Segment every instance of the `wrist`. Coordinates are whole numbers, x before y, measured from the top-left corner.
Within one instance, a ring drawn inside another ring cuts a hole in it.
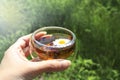
[[[11,69],[7,69],[1,66],[0,67],[0,80],[23,80],[21,76],[17,73],[16,74],[15,70]]]

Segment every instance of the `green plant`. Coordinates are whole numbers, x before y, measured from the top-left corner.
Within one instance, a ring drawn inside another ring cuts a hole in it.
[[[27,12],[23,13],[26,14],[26,19],[27,17],[29,21],[25,21],[26,25],[20,25],[24,27],[26,29],[16,32],[16,34],[9,35],[5,37],[0,37],[0,53],[1,57],[6,49],[19,37],[22,35],[27,34],[41,27],[46,26],[53,26],[51,25],[58,26],[62,26],[67,28],[71,30],[75,33],[77,38],[76,53],[77,53],[75,57],[76,59],[72,62],[72,66],[67,70],[63,72],[53,73],[49,74],[45,74],[44,76],[46,80],[54,80],[52,79],[59,80],[119,80],[120,78],[120,62],[119,64],[120,58],[119,59],[120,53],[120,26],[119,21],[120,23],[120,0],[69,0],[26,0],[25,2],[25,6],[20,9],[20,11],[24,11],[24,9],[27,9],[28,13]]]

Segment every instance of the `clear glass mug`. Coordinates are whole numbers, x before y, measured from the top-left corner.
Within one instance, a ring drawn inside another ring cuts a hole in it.
[[[68,29],[61,27],[53,26],[49,26],[47,27],[43,27],[39,29],[34,32],[33,33],[30,40],[30,51],[31,49],[30,53],[32,58],[36,58],[37,57],[41,60],[57,59],[63,59],[68,58],[72,53],[73,55],[73,53],[75,49],[75,43],[76,37],[74,33]],[[42,33],[42,32],[46,33],[46,34],[39,37],[38,35]]]

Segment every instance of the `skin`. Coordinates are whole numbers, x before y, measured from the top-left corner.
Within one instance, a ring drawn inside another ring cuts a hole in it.
[[[29,47],[29,42],[31,34],[29,35],[27,35],[20,38],[12,45],[7,49],[5,53],[0,65],[0,80],[31,80],[35,78],[37,76],[45,72],[49,72],[62,71],[66,69],[70,66],[71,62],[69,60],[61,59],[46,60],[34,62],[27,59],[26,57],[30,54],[29,51],[30,50]],[[41,33],[37,35],[40,36],[45,36],[46,33],[45,32],[41,32]]]

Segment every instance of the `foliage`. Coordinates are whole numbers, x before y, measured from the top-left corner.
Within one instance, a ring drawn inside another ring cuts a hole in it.
[[[23,35],[25,35],[29,33],[30,33],[31,29],[29,29],[30,27],[26,28],[25,28],[18,31],[14,33],[12,33],[9,35],[4,36],[0,35],[0,46],[1,44],[0,49],[0,62],[2,58],[4,54],[4,53],[9,47],[11,45],[20,37]]]
[[[79,49],[78,52],[82,57],[94,59],[93,60],[96,62],[100,63],[103,67],[110,66],[116,68],[118,68],[120,58],[118,56],[120,55],[119,38],[120,31],[119,30],[120,23],[119,25],[120,17],[120,9],[119,4],[120,6],[120,1],[118,0],[107,0],[103,1],[99,0],[64,0],[60,1],[56,0],[50,0],[52,1],[47,0],[41,1],[43,0],[36,0],[34,1],[30,0],[29,3],[32,3],[31,7],[35,6],[36,7],[32,9],[35,11],[35,16],[36,20],[33,24],[33,26],[34,26],[32,30],[34,30],[40,27],[45,26],[52,26],[50,25],[62,26],[72,30],[76,35],[79,43],[77,48]],[[109,64],[108,62],[109,60]]]
[[[90,80],[90,78],[94,78],[95,80],[99,80],[99,76],[98,75],[95,71],[96,68],[99,67],[96,63],[95,65],[91,60],[84,60],[79,57],[79,59],[75,61],[72,62],[72,66],[67,70],[64,72],[58,72],[57,74],[55,73],[49,74],[49,72],[46,76],[45,74],[45,80],[49,80],[47,79],[51,80],[53,79],[60,80]],[[59,78],[57,77],[62,76]]]
[[[79,56],[77,60],[73,61],[71,67],[67,70],[63,72],[52,73],[48,73],[44,75],[44,80],[54,80],[52,79],[59,80],[118,80],[119,78],[118,79],[119,73],[115,70],[110,69],[112,68],[103,69],[100,65],[95,63],[90,59],[83,59]]]
[[[26,0],[25,2],[28,6],[27,8],[29,16],[25,16],[31,20],[27,22],[30,23],[30,27],[28,27],[23,30],[18,31],[15,35],[9,35],[6,37],[0,37],[0,46],[1,44],[0,50],[0,54],[4,53],[4,52],[19,36],[32,32],[37,29],[44,26],[53,26],[51,25],[58,26],[62,26],[67,28],[71,30],[75,33],[77,38],[76,51],[76,57],[75,61],[72,61],[72,66],[67,70],[63,72],[53,73],[48,73],[44,74],[44,76],[45,80],[54,80],[52,79],[59,80],[119,80],[120,78],[120,62],[119,64],[120,58],[119,59],[120,53],[120,27],[120,23],[119,25],[120,19],[120,0],[70,0]],[[28,17],[31,16],[31,18]]]

